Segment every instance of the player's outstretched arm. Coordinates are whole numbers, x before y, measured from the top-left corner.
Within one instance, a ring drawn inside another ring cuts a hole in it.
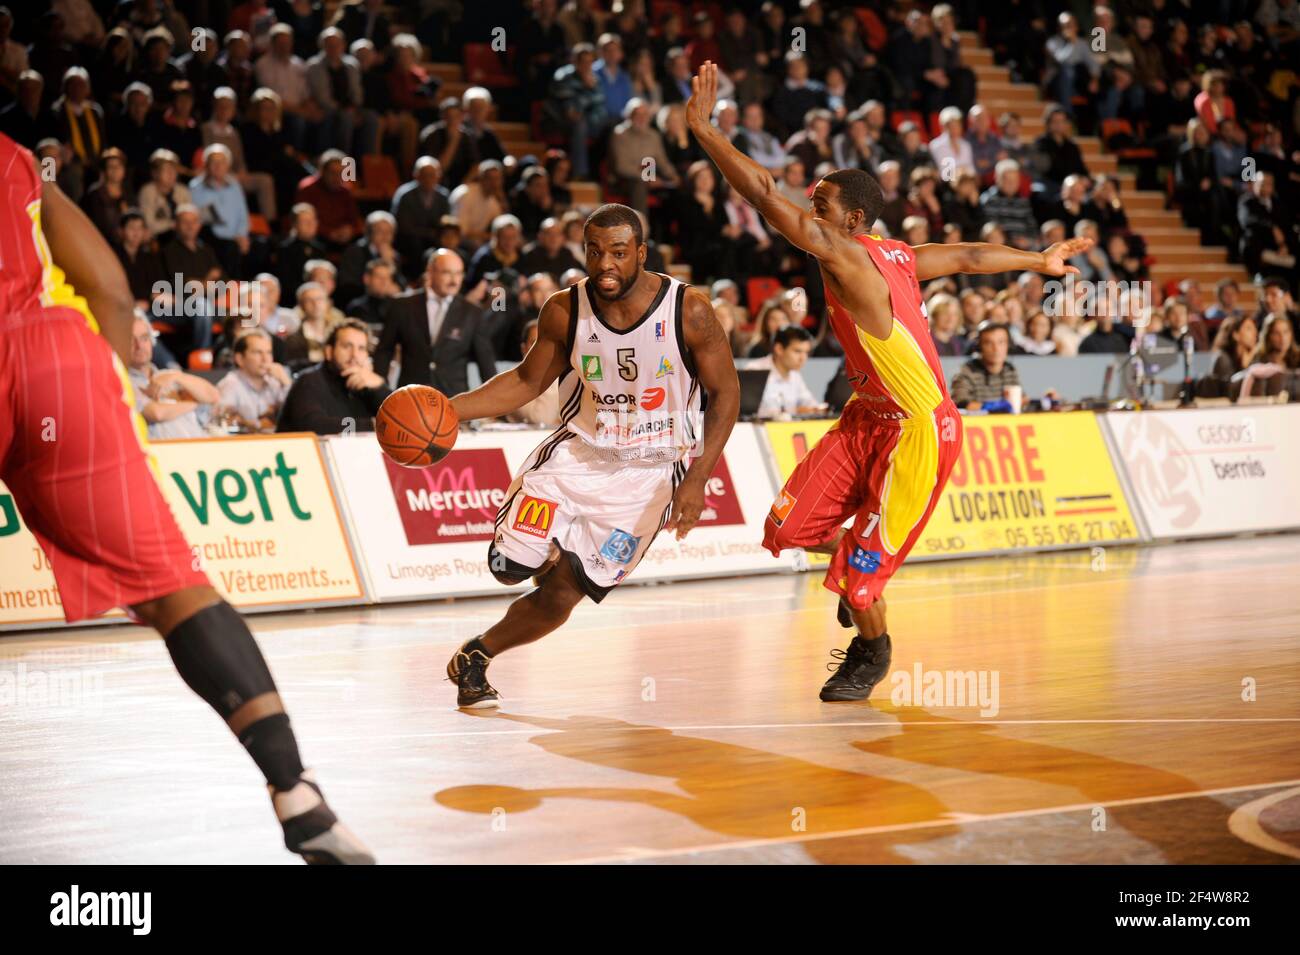
[[[761,214],[771,227],[794,245],[826,262],[836,257],[840,244],[834,232],[823,227],[807,209],[801,209],[778,191],[775,181],[769,172],[730,143],[710,121],[717,97],[717,65],[707,60],[692,81],[692,95],[686,107],[688,124],[697,140],[733,188]]]
[[[86,300],[103,336],[125,364],[130,360],[135,304],[127,278],[116,256],[102,235],[87,216],[52,182],[43,182],[41,227],[55,263],[63,272],[75,290]]]
[[[495,376],[478,388],[451,398],[452,405],[461,421],[500,416],[514,411],[540,396],[569,366],[568,340],[570,289],[565,288],[552,294],[545,303],[539,316],[537,340],[521,362],[513,368]]]
[[[921,282],[934,278],[955,273],[984,274],[1011,271],[1033,271],[1057,276],[1069,273],[1078,274],[1078,268],[1067,264],[1067,260],[1085,252],[1093,246],[1093,240],[1085,238],[1076,238],[1054,244],[1042,252],[1032,252],[1001,245],[982,243],[925,244],[915,247],[917,280]]]
[[[696,288],[688,288],[683,305],[683,328],[685,343],[695,364],[696,375],[708,398],[702,426],[701,453],[691,464],[674,495],[672,510],[666,529],[675,532],[678,540],[682,539],[699,519],[705,503],[705,488],[737,420],[740,403],[738,376],[726,333],[718,321],[709,298]]]

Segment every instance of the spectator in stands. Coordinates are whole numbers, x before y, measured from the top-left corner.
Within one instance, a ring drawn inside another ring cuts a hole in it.
[[[549,95],[544,106],[544,115],[551,130],[569,135],[569,154],[573,162],[573,171],[576,178],[587,179],[590,173],[590,156],[587,143],[602,132],[608,124],[610,115],[605,107],[605,98],[594,70],[596,58],[594,47],[588,41],[574,45],[570,53],[570,62],[556,70],[551,82]]]
[[[465,114],[460,98],[446,97],[439,103],[439,119],[422,130],[420,134],[420,148],[423,153],[438,160],[448,185],[453,188],[461,183],[478,161],[472,144],[465,132],[464,120]]]
[[[284,366],[274,361],[272,336],[263,329],[255,328],[238,335],[233,344],[234,367],[218,383],[219,407],[241,433],[274,433],[276,421],[293,380]]]
[[[418,124],[423,125],[433,122],[438,105],[437,93],[441,83],[436,77],[430,76],[419,63],[423,53],[420,40],[410,34],[402,33],[393,37],[391,43],[392,63],[387,75],[388,100],[398,109],[413,114]]]
[[[950,392],[952,400],[959,408],[967,410],[982,410],[987,403],[1001,402],[1007,397],[1008,389],[1021,386],[1018,370],[1007,360],[1011,344],[1010,331],[1007,325],[991,322],[982,322],[976,331],[977,356],[970,359],[956,374],[951,383]]]
[[[160,285],[170,288],[170,280],[165,274],[160,256],[151,249],[147,227],[139,210],[132,208],[123,213],[119,221],[118,238],[113,241],[114,250],[125,272],[137,306],[150,310]],[[170,295],[164,305],[170,305]]]
[[[109,147],[102,155],[100,160],[102,173],[100,179],[87,190],[80,204],[91,220],[111,244],[120,238],[120,222],[127,210],[136,207],[137,201],[135,191],[127,180],[126,156],[120,149]]]
[[[1196,95],[1194,102],[1197,117],[1212,137],[1218,134],[1219,125],[1224,118],[1236,120],[1236,110],[1234,102],[1227,94],[1227,78],[1225,73],[1216,69],[1206,71],[1201,77],[1201,92]]]
[[[525,235],[536,235],[542,221],[552,215],[556,205],[550,190],[548,173],[542,165],[533,165],[524,170],[519,183],[512,192],[510,202],[512,213],[520,220]]]
[[[1035,183],[1050,195],[1057,193],[1067,177],[1073,174],[1085,177],[1089,175],[1081,150],[1072,138],[1069,115],[1065,110],[1059,107],[1053,107],[1048,110],[1045,122],[1047,128],[1044,134],[1035,140],[1033,148],[1039,172]]]
[[[212,117],[198,127],[204,147],[219,143],[229,149],[231,160],[231,173],[247,195],[256,197],[258,212],[272,223],[278,219],[274,180],[269,173],[250,171],[246,163],[242,135],[234,123],[237,106],[236,93],[229,86],[220,86],[212,92]]]
[[[1051,317],[1042,311],[1034,311],[1025,320],[1025,331],[1019,342],[1020,347],[1028,354],[1042,356],[1055,354],[1058,346],[1054,336],[1055,328]]]
[[[834,117],[829,109],[819,108],[810,110],[805,114],[802,128],[787,139],[785,146],[786,154],[795,156],[802,162],[806,170],[816,170],[822,163],[834,161],[831,132]]]
[[[1047,41],[1048,71],[1044,81],[1044,89],[1048,96],[1057,102],[1066,114],[1073,116],[1073,98],[1084,91],[1094,95],[1099,90],[1101,66],[1088,41],[1080,37],[1077,22],[1072,14],[1062,12],[1058,18],[1058,32]]]
[[[286,397],[277,426],[277,432],[309,431],[319,435],[374,431],[374,415],[389,392],[383,377],[374,370],[369,352],[369,333],[364,323],[347,319],[331,331],[323,347],[323,360],[319,366],[303,373],[295,380]]]
[[[212,407],[221,397],[213,385],[201,378],[178,370],[160,370],[154,363],[154,332],[144,317],[136,317],[132,329],[132,349],[128,373],[136,398],[136,409],[148,424],[148,435],[151,440],[202,437],[206,435],[206,424],[211,419]]]
[[[1264,322],[1260,336],[1260,342],[1253,360],[1257,362],[1277,364],[1288,370],[1300,369],[1300,346],[1296,342],[1295,332],[1292,324],[1285,315],[1270,315]]]
[[[1097,175],[1091,195],[1083,207],[1083,217],[1096,223],[1100,234],[1100,241],[1106,241],[1113,233],[1128,231],[1128,219],[1119,196],[1116,182],[1112,177],[1105,175]]]
[[[649,106],[634,97],[627,102],[624,121],[615,128],[610,138],[609,153],[610,172],[618,189],[627,195],[629,205],[643,212],[648,209],[648,196],[651,189],[676,188],[680,183],[680,176],[665,151],[662,136],[650,123],[651,115]],[[649,167],[644,163],[647,159],[652,161]]]
[[[173,83],[184,78],[178,66],[170,58],[174,43],[173,35],[164,27],[160,26],[146,32],[140,45],[142,49],[142,60],[133,78],[137,82],[142,82],[150,88],[154,103],[167,102]]]
[[[928,300],[927,305],[930,321],[930,333],[939,356],[959,356],[966,354],[968,342],[961,332],[962,316],[960,304],[956,298],[946,293],[939,293]]]
[[[901,142],[896,157],[901,166],[900,171],[904,182],[910,181],[912,171],[921,166],[934,166],[934,160],[924,142],[921,129],[916,123],[909,121],[900,125],[899,132]]]
[[[461,101],[464,114],[464,134],[468,141],[475,159],[480,162],[485,159],[504,160],[506,155],[504,148],[496,134],[488,125],[493,105],[491,93],[485,87],[475,86],[466,90]]]
[[[198,164],[193,158],[202,145],[198,122],[194,115],[194,92],[186,80],[177,80],[172,85],[168,102],[163,111],[159,132],[159,141],[161,146],[170,150],[181,158],[181,165],[188,175],[192,171],[197,171]]]
[[[298,202],[292,208],[293,226],[289,233],[276,249],[275,259],[278,277],[283,286],[290,289],[296,289],[303,279],[304,266],[310,260],[322,258],[326,255],[326,248],[318,239],[319,224],[315,207],[307,202]]]
[[[773,343],[779,330],[792,325],[792,316],[782,303],[781,297],[777,296],[764,303],[748,342],[743,350],[743,356],[753,359],[765,357],[771,354]]]
[[[365,234],[345,250],[339,264],[337,279],[339,301],[348,302],[364,292],[362,278],[371,260],[379,260],[389,264],[391,276],[401,276],[403,260],[396,248],[396,219],[391,213],[380,210],[371,213],[366,217]]]
[[[1005,152],[1001,139],[993,128],[989,111],[977,103],[968,112],[965,140],[970,152],[970,162],[980,183],[992,183],[996,163],[1002,158]],[[930,150],[934,154],[933,143]]]
[[[1075,173],[1066,177],[1054,202],[1048,204],[1044,202],[1044,208],[1047,214],[1063,223],[1067,231],[1073,232],[1078,222],[1086,217],[1085,209],[1088,195],[1088,182],[1086,178]]]
[[[892,35],[889,43],[890,65],[899,86],[897,108],[910,110],[918,108],[923,112],[937,111],[942,106],[937,101],[940,90],[934,83],[946,81],[936,63],[930,18],[920,10],[914,9],[908,12],[903,26]]]
[[[632,59],[631,78],[631,95],[641,99],[656,109],[663,105],[664,100],[663,87],[657,77],[654,54],[650,48],[644,46]]]
[[[530,275],[539,272],[548,273],[557,284],[561,276],[567,270],[582,267],[582,262],[574,256],[565,243],[560,220],[551,217],[542,221],[538,230],[536,240],[524,246],[517,267],[521,274]]]
[[[741,115],[741,127],[736,133],[734,140],[736,147],[773,174],[779,176],[784,169],[788,158],[779,140],[765,129],[765,116],[762,104],[757,102],[751,102],[744,105]]]
[[[805,117],[810,110],[824,108],[827,104],[825,88],[819,81],[810,78],[810,64],[804,54],[793,50],[785,54],[785,79],[772,95],[770,106],[773,119],[787,137],[803,127]]]
[[[1019,164],[1013,159],[1000,160],[995,168],[995,184],[982,193],[980,201],[987,218],[1001,227],[1011,244],[1023,249],[1032,249],[1039,229],[1029,199],[1020,194],[1021,173]]]
[[[362,232],[360,212],[356,200],[344,180],[345,162],[355,163],[338,150],[330,149],[321,154],[317,173],[303,180],[298,189],[295,203],[309,203],[316,209],[319,232],[328,247],[339,252]]]
[[[89,74],[83,67],[75,66],[68,69],[62,79],[62,96],[53,103],[51,111],[53,117],[52,134],[70,147],[69,165],[74,169],[80,192],[84,192],[84,184],[88,184],[98,169],[107,134],[104,112],[101,106],[92,99]]]
[[[616,33],[605,33],[598,39],[597,46],[600,57],[593,65],[599,87],[604,98],[606,113],[611,116],[622,116],[628,101],[633,97],[631,77],[623,68],[624,52],[622,42]]]
[[[1245,191],[1245,181],[1243,177],[1247,155],[1247,140],[1243,128],[1233,120],[1224,117],[1219,124],[1219,136],[1215,139],[1211,148],[1214,161],[1215,175],[1229,201],[1235,204],[1239,195]]]
[[[376,355],[375,366],[380,375],[387,377],[396,349],[401,347],[401,365],[397,385],[418,384],[432,385],[450,397],[469,389],[468,364],[472,353],[477,364],[481,380],[486,381],[495,375],[495,357],[491,344],[492,327],[489,315],[460,294],[465,274],[462,260],[453,250],[437,249],[429,258],[424,287],[401,296],[393,304]]]
[[[391,262],[376,257],[366,264],[362,279],[364,292],[348,302],[345,313],[348,317],[360,319],[370,327],[373,335],[378,338],[387,322],[393,299],[402,291]]]
[[[870,135],[866,119],[865,107],[860,107],[847,115],[844,129],[831,137],[831,145],[833,164],[838,168],[858,168],[873,172],[882,157],[882,152]]]
[[[1001,114],[998,122],[1001,132],[999,137],[1002,149],[1007,158],[1014,160],[1023,168],[1030,161],[1032,148],[1030,144],[1025,142],[1021,134],[1021,120],[1018,114],[1008,111]]]
[[[270,29],[268,50],[255,61],[254,73],[258,86],[272,89],[279,97],[284,129],[289,140],[297,149],[321,149],[321,125],[326,116],[320,105],[312,99],[305,63],[293,53],[294,39],[292,27],[278,23]]]
[[[0,110],[0,130],[20,144],[32,149],[39,141],[56,134],[53,116],[43,108],[44,80],[41,74],[34,70],[27,69],[20,72],[14,102]]]
[[[1110,82],[1097,101],[1096,106],[1098,117],[1103,120],[1112,119],[1124,120],[1134,128],[1134,133],[1120,131],[1107,139],[1107,144],[1113,147],[1136,145],[1135,135],[1138,124],[1144,121],[1146,116],[1146,96],[1144,88],[1137,82],[1131,67],[1117,64],[1110,69]]]
[[[719,201],[717,183],[710,160],[700,160],[690,168],[687,178],[686,194],[683,199],[679,223],[679,240],[682,246],[684,259],[691,268],[693,278],[697,281],[732,276],[738,268],[737,255],[743,230],[740,226],[731,224],[723,202]]]
[[[382,12],[385,5],[385,0],[359,0],[359,2],[345,3],[340,10],[337,24],[351,42],[364,39],[372,42],[376,50],[383,52],[389,47],[391,32],[391,23],[387,15]]]
[[[673,103],[660,108],[656,118],[656,125],[663,138],[664,150],[678,176],[678,185],[691,165],[705,156],[696,139],[690,134],[686,119],[685,106],[681,103]]]
[[[510,211],[504,184],[504,167],[499,160],[489,159],[480,162],[467,181],[456,187],[451,194],[450,201],[453,213],[457,218],[465,240],[477,245],[488,240],[491,223],[498,217]]]
[[[973,71],[963,65],[953,8],[950,4],[938,4],[931,10],[931,17],[934,29],[931,39],[932,50],[931,61],[935,72],[931,81],[937,89],[931,112],[940,107],[952,104],[963,114],[973,107],[975,96],[976,83]]]
[[[497,272],[509,268],[517,270],[523,243],[523,228],[519,218],[510,214],[505,214],[492,221],[490,241],[479,249],[471,259],[465,282],[466,287],[472,290],[491,272]]]
[[[1249,272],[1291,278],[1297,274],[1295,212],[1283,208],[1275,196],[1274,177],[1269,173],[1258,170],[1239,200],[1237,216],[1241,232],[1240,249],[1242,260]]]
[[[231,175],[231,153],[224,144],[214,143],[203,150],[203,172],[190,181],[189,188],[193,203],[201,210],[209,223],[216,253],[226,274],[236,278],[243,277],[242,264],[250,249],[249,214],[243,191],[236,179]]]
[[[1240,295],[1240,291],[1236,282],[1229,278],[1219,279],[1216,285],[1216,302],[1205,311],[1204,319],[1212,331],[1216,330],[1218,326],[1224,319],[1241,315],[1243,311],[1237,307]],[[1267,286],[1265,292],[1267,297]]]
[[[818,400],[809,389],[801,373],[812,350],[813,338],[807,331],[796,325],[787,325],[774,334],[770,355],[752,360],[745,367],[750,370],[769,370],[768,376],[757,413],[758,417],[767,418],[797,414],[813,414],[825,411],[826,404]]]
[[[139,205],[152,238],[162,244],[169,240],[176,227],[176,211],[181,205],[193,204],[189,187],[178,181],[180,161],[176,154],[167,149],[158,149],[149,157],[150,181],[144,185],[139,194]]]
[[[393,197],[390,209],[396,224],[396,243],[404,263],[406,276],[411,279],[417,275],[421,265],[423,250],[434,246],[439,223],[450,211],[450,198],[446,189],[441,186],[442,167],[439,160],[429,155],[424,155],[415,161],[412,179],[398,188]]]
[[[918,216],[925,221],[929,235],[937,237],[941,234],[944,223],[943,208],[938,196],[940,174],[933,167],[918,167],[912,171],[909,190],[904,206],[905,217]]]
[[[303,282],[315,282],[324,290],[328,300],[328,306],[327,311],[330,324],[337,324],[345,317],[341,310],[334,304],[334,295],[337,285],[337,270],[331,261],[324,259],[314,259],[305,263],[303,270]]]
[[[1286,283],[1280,279],[1272,278],[1264,283],[1262,300],[1254,317],[1257,328],[1262,326],[1272,317],[1286,317],[1293,326],[1293,330],[1300,330],[1300,310],[1297,310],[1290,291]],[[1233,300],[1235,304],[1235,294]]]
[[[217,65],[221,71],[221,78],[224,83],[234,89],[240,102],[249,101],[257,85],[255,68],[251,58],[253,48],[248,32],[232,29],[225,35],[222,52],[217,59]],[[250,148],[250,158],[254,154]]]
[[[942,206],[942,219],[947,224],[953,224],[958,228],[960,235],[959,241],[968,242],[980,241],[980,233],[987,219],[980,197],[980,181],[975,172],[969,171],[957,173],[953,189],[946,193]]]
[[[1190,336],[1196,351],[1208,350],[1209,340],[1203,321],[1191,321],[1190,311],[1186,303],[1176,298],[1171,298],[1166,300],[1162,307],[1163,326],[1158,334],[1169,345],[1182,348],[1184,338]]]
[[[901,188],[902,178],[902,166],[897,160],[887,160],[878,166],[878,181],[881,189],[883,200],[879,221],[883,223],[890,236],[896,236],[901,232],[902,221],[905,216],[906,195]],[[807,202],[806,185],[802,201]]]
[[[718,39],[722,68],[736,85],[737,98],[743,101],[760,101],[768,95],[770,83],[765,71],[769,61],[760,31],[751,24],[742,8],[734,6],[725,13],[723,29]]]
[[[278,95],[273,90],[264,87],[256,90],[251,96],[249,121],[240,126],[247,165],[250,173],[270,176],[275,186],[275,206],[277,210],[288,208],[293,203],[298,184],[311,172],[300,159],[282,124],[282,112]]]
[[[1095,329],[1083,338],[1079,345],[1079,354],[1120,354],[1128,352],[1130,347],[1131,335],[1124,334],[1116,324],[1107,295],[1101,294],[1094,298],[1095,322]]]
[[[1258,327],[1253,316],[1243,316],[1233,319],[1226,319],[1221,323],[1213,343],[1213,350],[1217,353],[1209,375],[1217,395],[1230,395],[1241,386],[1238,378],[1236,389],[1232,387],[1233,379],[1250,365],[1258,344]]]
[[[321,32],[318,40],[320,51],[306,62],[305,71],[310,97],[322,110],[320,141],[356,155],[363,155],[378,152],[378,113],[365,107],[360,64],[347,51],[347,41],[343,32],[336,27],[330,27]]]
[[[270,273],[258,273],[254,280],[257,284],[252,301],[251,323],[273,336],[273,344],[277,354],[283,354],[283,340],[298,329],[300,321],[295,311],[280,305],[282,293],[280,281]]]
[[[336,323],[330,320],[331,303],[328,292],[318,282],[305,282],[298,286],[297,299],[299,318],[298,327],[285,338],[284,361],[291,369],[297,370],[322,361],[325,357],[325,346]]]
[[[539,396],[506,416],[509,421],[526,423],[544,427],[552,427],[561,423],[558,378]],[[534,319],[527,322],[523,327],[520,345],[521,353],[526,355],[538,338],[538,321]]]

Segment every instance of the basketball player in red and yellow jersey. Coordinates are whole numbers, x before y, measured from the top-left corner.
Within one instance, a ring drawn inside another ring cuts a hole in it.
[[[213,588],[199,567],[155,480],[124,365],[131,353],[134,303],[126,277],[114,253],[89,219],[50,181],[44,181],[29,151],[0,133],[0,181],[5,201],[0,204],[0,477],[51,563],[68,623],[122,606],[161,634],[181,679],[222,717],[264,775],[288,848],[313,864],[373,863],[369,850],[338,821],[325,802],[312,774],[302,766],[296,740],[267,664],[243,619]]]
[[[839,622],[859,631],[846,651],[834,650],[834,673],[820,692],[822,701],[862,701],[889,671],[891,648],[882,591],[925,527],[959,454],[963,432],[960,415],[950,399],[930,333],[919,283],[945,274],[1034,270],[1055,276],[1078,271],[1064,262],[1089,248],[1092,240],[1071,240],[1036,253],[980,243],[928,244],[916,248],[869,233],[884,203],[878,182],[862,169],[839,169],[818,181],[808,209],[801,209],[782,196],[769,173],[734,147],[711,123],[717,92],[717,66],[707,60],[695,78],[687,110],[690,129],[729,183],[789,242],[818,259],[831,327],[845,352],[847,374],[855,392],[838,422],[792,473],[766,518],[764,546],[777,556],[785,548],[799,547],[832,556],[824,586],[840,595]]]

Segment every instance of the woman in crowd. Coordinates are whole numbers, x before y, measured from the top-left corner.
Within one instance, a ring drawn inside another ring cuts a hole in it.
[[[960,356],[966,353],[967,341],[961,332],[962,317],[960,304],[954,296],[946,293],[941,293],[932,297],[927,304],[930,320],[930,333],[939,356]]]
[[[1206,396],[1236,396],[1240,389],[1240,379],[1232,380],[1248,367],[1254,355],[1258,342],[1258,328],[1253,316],[1247,315],[1234,318],[1226,319],[1221,323],[1212,347],[1217,353],[1211,371],[1201,389]]]
[[[1033,355],[1050,355],[1056,353],[1057,345],[1053,337],[1055,329],[1052,319],[1043,311],[1036,311],[1029,316],[1025,323],[1025,333],[1019,343],[1026,353]]]
[[[779,297],[774,297],[764,305],[744,353],[745,358],[760,358],[769,355],[777,332],[793,322],[791,316],[782,304]]]
[[[86,192],[82,202],[83,209],[106,238],[115,244],[120,236],[120,222],[122,214],[128,209],[136,205],[136,196],[127,179],[126,158],[122,150],[115,147],[104,151],[100,160],[102,175],[99,181]]]

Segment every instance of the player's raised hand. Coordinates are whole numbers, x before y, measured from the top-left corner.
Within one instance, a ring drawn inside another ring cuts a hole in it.
[[[716,104],[718,83],[717,76],[717,65],[707,59],[701,66],[696,76],[692,78],[692,94],[686,107],[688,125],[693,129],[711,126],[712,116]]]
[[[1091,238],[1075,238],[1053,244],[1043,252],[1043,265],[1038,271],[1051,275],[1079,274],[1079,268],[1066,264],[1067,260],[1088,251],[1095,244]]]

